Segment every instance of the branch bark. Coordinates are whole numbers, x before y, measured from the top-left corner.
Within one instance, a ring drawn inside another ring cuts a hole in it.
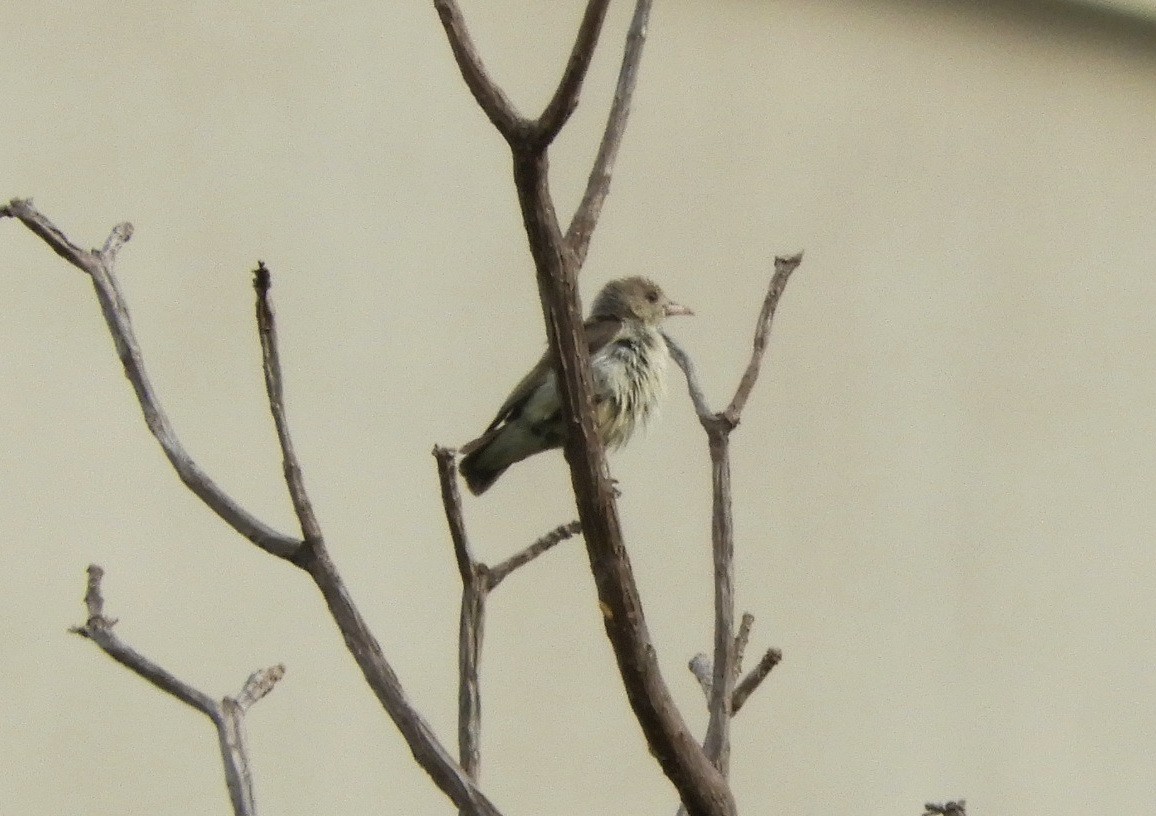
[[[524,549],[492,569],[474,557],[466,530],[455,466],[456,450],[435,445],[433,452],[437,466],[441,496],[462,584],[462,596],[459,623],[459,713],[458,717],[459,761],[463,769],[476,783],[480,773],[481,758],[480,752],[481,716],[480,675],[481,650],[484,637],[486,603],[489,593],[509,574],[580,531],[580,523],[574,522],[559,526]]]
[[[236,531],[265,551],[282,558],[292,557],[300,542],[294,538],[277,531],[248,512],[229,496],[205,473],[184,448],[164,411],[148,377],[127,309],[114,274],[114,269],[117,252],[132,235],[131,224],[121,224],[113,229],[102,250],[83,250],[73,243],[27,200],[14,199],[0,209],[0,218],[11,217],[18,219],[60,256],[90,277],[100,306],[126,375],[136,393],[147,427],[156,439],[182,482],[212,510]]]
[[[253,816],[257,813],[253,793],[251,767],[245,738],[244,715],[251,706],[271,691],[284,674],[284,667],[279,665],[255,672],[250,676],[237,696],[224,698],[219,702],[181,680],[122,641],[113,630],[116,621],[105,616],[101,584],[104,572],[100,566],[93,564],[87,568],[87,586],[84,598],[88,613],[87,622],[70,630],[92,641],[108,655],[153,685],[207,716],[216,728],[230,799],[236,816]]]
[[[273,312],[268,299],[269,273],[262,263],[256,273],[258,327],[261,340],[266,388],[283,455],[283,474],[302,528],[303,540],[280,534],[244,510],[198,467],[180,444],[152,388],[113,269],[116,253],[131,236],[131,226],[124,224],[114,228],[102,250],[82,251],[27,201],[15,199],[0,209],[0,217],[16,217],[67,261],[89,275],[128,378],[134,387],[148,426],[184,483],[227,523],[260,548],[305,570],[317,585],[349,649],[373,692],[405,739],[419,765],[462,812],[475,816],[499,816],[499,812],[443,747],[432,730],[408,700],[398,678],[353,601],[328,552],[308,498],[287,425]],[[97,617],[81,633],[99,643],[109,642],[108,653],[127,666],[144,666],[152,683],[168,683],[167,689],[204,712],[207,699],[182,684],[106,638]],[[222,721],[229,730],[222,738],[223,750],[238,738],[227,711]]]
[[[614,166],[629,116],[653,0],[638,0],[631,21],[611,109],[583,197],[571,221],[566,234],[566,243],[579,268],[584,264],[591,239],[609,189]]]
[[[558,379],[567,427],[565,454],[606,629],[627,695],[650,748],[692,816],[730,816],[736,807],[726,782],[690,734],[662,678],[625,547],[603,449],[594,421],[591,376],[577,289],[580,258],[561,233],[549,188],[547,148],[557,119],[551,114],[540,118],[527,138],[515,139],[495,121],[512,148],[514,181],[536,273],[552,363]],[[566,72],[554,96],[555,101],[577,94],[597,40],[597,30],[586,30],[586,22],[596,20],[600,30],[605,0],[591,0]],[[492,88],[491,80],[479,81],[480,61],[461,46],[468,38],[442,14],[443,23],[466,83],[485,110],[493,101],[492,93],[480,98],[475,88]],[[575,240],[588,243],[597,204],[591,203]],[[642,47],[643,23],[631,45],[637,53]],[[627,82],[620,105],[628,111],[631,84]],[[609,127],[623,127],[625,112],[608,122]],[[606,151],[604,172],[608,175],[613,150]],[[547,112],[565,110],[568,106],[552,103]],[[451,0],[435,0],[439,8],[453,5]],[[638,60],[636,53],[625,61]]]
[[[728,409],[716,414],[710,411],[692,360],[675,340],[664,333],[670,354],[685,374],[691,399],[707,437],[712,470],[712,547],[715,597],[714,656],[710,663],[700,658],[693,660],[690,667],[708,695],[709,722],[703,746],[707,756],[725,777],[729,770],[730,740],[730,719],[782,657],[776,650],[769,650],[756,669],[741,684],[741,695],[735,685],[738,672],[738,657],[750,634],[747,618],[738,636],[734,633],[733,512],[730,475],[729,434],[738,426],[742,411],[757,379],[764,355],[775,310],[791,274],[802,261],[801,254],[775,258],[775,270],[757,322],[752,355]],[[709,681],[705,674],[708,664],[710,668]]]
[[[283,384],[274,311],[269,296],[271,285],[271,273],[263,262],[259,262],[254,274],[254,286],[256,293],[256,318],[263,360],[263,370],[269,404],[282,454],[284,479],[304,537],[304,545],[321,542],[321,530],[305,488],[302,470],[294,448],[289,430],[284,403]]]
[[[462,14],[455,0],[434,0],[434,5],[442,24],[459,69],[468,88],[480,107],[498,131],[511,143],[522,140],[529,129],[531,123],[520,116],[512,103],[501,89],[489,77],[469,34]]]

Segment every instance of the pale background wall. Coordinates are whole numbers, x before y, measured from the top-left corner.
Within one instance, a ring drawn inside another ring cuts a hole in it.
[[[672,327],[698,361],[716,404],[734,387],[775,252],[808,251],[783,301],[763,379],[735,438],[740,605],[759,616],[753,647],[781,646],[786,659],[735,724],[734,783],[742,812],[916,814],[922,801],[967,796],[972,813],[1146,813],[1156,795],[1154,476],[1156,184],[1156,35],[1141,22],[992,4],[889,2],[670,2],[658,3],[629,134],[583,283],[587,296],[611,276],[648,273],[700,315]],[[542,346],[540,318],[502,145],[462,86],[432,9],[426,4],[10,3],[1,21],[0,198],[28,195],[80,244],[99,244],[119,219],[138,226],[119,268],[153,377],[190,451],[247,506],[285,530],[292,526],[262,392],[248,272],[259,257],[273,267],[295,440],[334,554],[416,703],[452,743],[457,579],[435,489],[431,447],[470,439]],[[227,813],[210,727],[64,630],[82,619],[83,566],[104,564],[108,602],[125,638],[208,693],[233,693],[253,668],[284,660],[288,677],[249,717],[259,798],[266,814],[450,813],[364,687],[306,578],[235,537],[179,485],[141,421],[86,281],[15,223],[0,224],[1,537],[0,593],[0,801],[10,813]],[[646,753],[613,671],[580,547],[572,542],[515,577],[493,597],[484,669],[485,788],[507,813],[673,813],[674,794]],[[632,553],[667,677],[696,729],[704,726],[700,691],[682,665],[709,642],[708,482],[704,442],[677,382],[660,424],[612,461]],[[581,3],[467,3],[475,38],[499,79],[526,110],[537,109],[558,74]],[[524,464],[466,510],[478,550],[496,560],[572,514],[560,455]],[[577,198],[603,117],[628,9],[615,8],[581,108],[553,154],[555,189],[564,213]]]

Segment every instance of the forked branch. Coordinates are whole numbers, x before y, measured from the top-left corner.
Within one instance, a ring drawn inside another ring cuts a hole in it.
[[[607,635],[613,648],[627,696],[651,750],[692,816],[728,816],[734,813],[735,803],[725,780],[689,732],[662,678],[625,547],[602,444],[594,420],[592,379],[577,290],[577,278],[601,200],[620,133],[603,137],[608,148],[599,152],[600,170],[597,166],[571,241],[562,236],[549,187],[547,150],[556,118],[549,109],[526,138],[511,138],[503,123],[494,122],[508,139],[513,155],[514,179],[531,254],[534,259],[551,360],[558,379],[568,438],[564,449]],[[584,28],[588,22],[600,29],[604,13],[604,0],[590,0],[569,65],[554,100],[576,97],[597,40],[597,30]],[[454,26],[445,27],[465,81],[484,108],[492,103],[492,95],[479,96],[475,89],[493,87],[491,80],[479,81],[480,61],[461,46],[468,39]],[[636,65],[645,30],[646,4],[636,18],[625,66]],[[620,82],[621,97],[607,127],[622,130],[634,81]],[[567,114],[570,104],[551,103],[550,110]],[[435,0],[439,8],[452,5],[452,0]]]
[[[715,598],[714,655],[710,662],[700,656],[691,662],[690,668],[708,695],[709,722],[704,744],[706,754],[723,775],[728,774],[730,747],[730,719],[781,658],[777,650],[769,650],[754,671],[736,688],[739,658],[749,635],[749,625],[746,619],[738,636],[734,633],[733,512],[730,474],[729,435],[739,423],[742,411],[756,381],[764,356],[771,323],[779,300],[792,272],[801,262],[801,254],[776,258],[775,269],[756,327],[752,356],[729,407],[718,415],[710,411],[692,360],[674,339],[664,334],[671,356],[684,372],[692,402],[707,436],[712,472],[712,545]]]
[[[148,425],[183,482],[227,523],[262,549],[306,570],[318,586],[348,647],[373,692],[405,739],[418,763],[463,813],[473,816],[499,816],[499,812],[443,747],[428,724],[412,706],[381,647],[358,610],[327,551],[307,495],[287,427],[273,312],[268,300],[269,272],[263,265],[257,269],[258,327],[261,337],[266,387],[284,459],[284,476],[303,531],[303,540],[280,534],[241,508],[198,467],[180,444],[152,389],[113,270],[116,253],[132,233],[127,223],[115,228],[101,250],[82,251],[27,201],[15,200],[0,208],[0,216],[17,218],[65,259],[89,275],[127,375],[134,388]],[[141,667],[148,678],[206,713],[215,703],[107,637],[109,625],[100,612],[99,591],[91,592],[90,622],[81,631],[126,665]],[[225,707],[224,727],[233,735],[232,711],[243,712],[245,707],[239,700]],[[246,694],[253,699],[262,686],[258,681]],[[223,751],[235,738],[222,738]]]
[[[73,243],[27,200],[14,199],[0,209],[0,217],[16,217],[60,256],[90,277],[104,317],[128,379],[133,386],[147,426],[160,445],[182,482],[212,510],[240,534],[264,550],[279,557],[288,558],[296,551],[300,541],[275,530],[244,509],[209,477],[185,450],[163,409],[148,377],[127,308],[114,275],[114,268],[117,252],[132,234],[132,226],[126,223],[114,228],[102,250],[83,250]]]
[[[104,572],[102,568],[94,564],[89,566],[85,602],[88,613],[87,622],[70,630],[92,641],[111,657],[156,687],[204,714],[212,721],[217,731],[227,784],[234,812],[238,816],[256,816],[249,757],[245,739],[244,716],[250,707],[271,691],[284,674],[284,667],[280,664],[251,674],[238,695],[218,701],[181,680],[122,641],[114,632],[115,620],[105,616],[101,584]]]
[[[573,522],[559,526],[524,549],[492,569],[475,558],[466,529],[455,467],[456,450],[435,445],[433,452],[436,461],[443,506],[462,583],[462,595],[459,625],[459,706],[458,727],[460,764],[473,781],[477,781],[480,773],[481,717],[480,672],[481,651],[484,635],[486,603],[489,593],[509,574],[580,531],[580,522]]]

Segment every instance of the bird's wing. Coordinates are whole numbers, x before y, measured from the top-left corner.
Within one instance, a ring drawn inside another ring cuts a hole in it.
[[[484,433],[488,433],[505,421],[516,415],[546,378],[551,369],[548,350],[538,362],[523,378],[512,391],[499,409],[495,417]],[[590,317],[584,323],[589,355],[593,354],[615,339],[624,322],[618,317]]]

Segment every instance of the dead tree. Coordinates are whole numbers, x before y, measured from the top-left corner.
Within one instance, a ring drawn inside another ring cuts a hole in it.
[[[434,447],[445,512],[463,585],[459,635],[459,757],[456,761],[408,699],[383,650],[359,612],[331,558],[308,495],[287,422],[275,320],[270,298],[271,272],[262,262],[255,269],[256,317],[268,402],[282,452],[284,480],[301,530],[289,535],[269,526],[224,492],[184,449],[148,378],[114,269],[118,253],[133,233],[129,223],[116,226],[100,249],[86,250],[74,243],[27,200],[14,199],[0,209],[0,216],[18,219],[63,258],[89,276],[119,356],[151,431],[183,483],[238,533],[269,554],[296,565],[312,577],[365,680],[410,747],[416,761],[463,815],[499,815],[478,784],[480,719],[478,663],[482,643],[486,597],[509,573],[581,530],[605,625],[627,696],[650,749],[674,787],[686,813],[696,816],[731,816],[736,806],[727,780],[730,750],[729,722],[781,657],[771,650],[740,680],[740,665],[754,618],[745,614],[736,633],[734,622],[733,553],[729,442],[758,376],[776,306],[801,256],[779,257],[757,321],[751,358],[728,408],[716,413],[709,408],[689,355],[667,336],[670,352],[686,376],[690,396],[707,437],[712,468],[715,629],[712,656],[698,655],[689,665],[706,693],[710,719],[702,742],[690,733],[660,673],[623,537],[604,450],[595,428],[590,367],[583,332],[577,282],[604,201],[627,120],[646,33],[651,0],[636,0],[613,103],[583,199],[565,231],[560,226],[550,190],[547,151],[575,109],[610,0],[589,0],[556,92],[538,118],[524,118],[485,71],[455,0],[433,0],[466,86],[511,149],[514,182],[535,267],[550,353],[562,391],[568,438],[565,448],[579,519],[559,527],[502,563],[490,567],[475,560],[462,517],[452,449]],[[243,711],[272,688],[284,670],[279,666],[253,674],[240,694],[218,702],[167,672],[118,639],[104,613],[100,567],[89,567],[86,623],[74,630],[155,685],[208,715],[216,726],[235,813],[255,813],[242,725]]]

